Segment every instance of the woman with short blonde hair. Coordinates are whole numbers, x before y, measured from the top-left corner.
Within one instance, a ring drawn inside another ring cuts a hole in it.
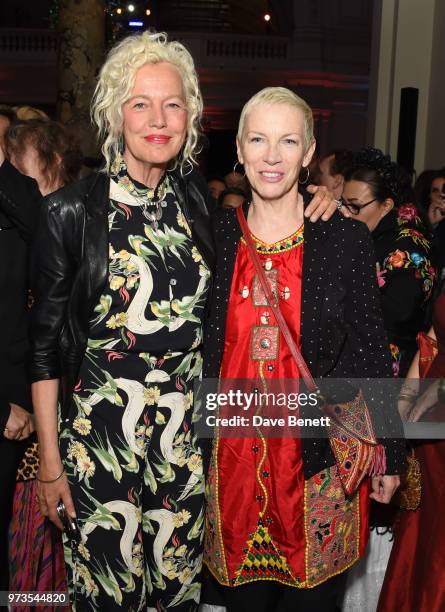
[[[204,376],[217,379],[225,397],[245,391],[246,402],[226,410],[222,401],[218,411],[219,422],[208,476],[204,560],[210,572],[204,588],[203,602],[224,605],[229,612],[252,609],[258,612],[300,610],[335,612],[341,581],[338,575],[348,570],[365,552],[370,497],[387,504],[397,487],[404,464],[404,442],[387,434],[400,430],[400,419],[381,382],[368,379],[390,377],[391,370],[376,278],[374,253],[367,229],[335,213],[326,223],[308,223],[305,214],[309,198],[303,184],[315,149],[311,108],[293,92],[280,87],[264,89],[250,99],[242,110],[237,140],[238,158],[251,185],[251,200],[235,210],[219,210],[212,218],[217,258],[204,349]],[[323,403],[306,394],[318,387],[334,406],[340,422],[344,413],[355,413],[342,432],[341,454],[329,440],[329,421],[319,423],[324,414]],[[374,468],[365,468],[356,442],[363,439],[364,421],[377,425],[381,440],[373,439]],[[296,415],[313,422],[315,429],[294,429]],[[290,405],[296,390],[303,391],[300,406]],[[354,484],[345,482],[345,474],[356,475]],[[359,399],[361,391],[369,405],[365,408]],[[223,428],[226,415],[231,426]]]

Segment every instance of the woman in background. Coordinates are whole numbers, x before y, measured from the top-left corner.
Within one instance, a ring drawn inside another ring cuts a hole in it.
[[[432,227],[434,234],[434,245],[437,257],[437,265],[439,273],[439,277],[443,277],[443,271],[445,267],[445,223],[442,222],[445,218],[445,167],[438,170],[425,170],[417,179],[414,190],[415,190],[416,199]]]
[[[386,332],[389,338],[394,376],[404,377],[417,350],[416,337],[418,332],[425,329],[425,313],[432,295],[436,272],[434,265],[431,234],[420,218],[416,206],[411,202],[405,175],[400,168],[378,149],[366,148],[355,154],[348,171],[346,171],[342,202],[351,217],[366,224],[371,233],[377,257],[377,273]]]
[[[404,377],[417,350],[416,336],[419,331],[424,330],[427,310],[432,296],[436,272],[432,246],[432,236],[423,222],[412,199],[405,172],[379,149],[365,148],[354,155],[345,176],[342,202],[350,217],[366,224],[372,235],[377,261],[377,274],[385,327],[388,337],[394,377]],[[391,529],[396,512],[396,507],[383,508],[378,504],[373,504],[371,511],[371,526],[370,544],[366,556],[349,575],[343,606],[344,612],[354,612],[359,608],[364,612],[373,612],[376,607],[392,544],[393,535]],[[362,316],[366,316],[365,308]]]
[[[420,465],[421,477],[421,487],[420,506],[415,510],[402,510],[394,527],[394,542],[378,606],[378,612],[443,612],[445,608],[445,531],[443,527],[443,518],[445,511],[445,489],[443,476],[445,471],[445,439],[416,441],[415,454]],[[443,291],[435,302],[433,310],[433,326],[427,335],[419,335],[419,350],[409,370],[401,392],[400,410],[404,421],[433,421],[445,424],[445,295]]]
[[[0,111],[0,302],[0,319],[2,323],[2,341],[0,345],[0,455],[1,459],[0,488],[2,492],[2,501],[0,505],[0,590],[5,591],[9,589],[8,558],[8,529],[11,518],[17,468],[25,451],[27,437],[34,431],[30,390],[26,375],[26,358],[28,347],[28,270],[30,245],[38,222],[40,195],[35,181],[21,175],[4,158],[4,134],[16,117],[11,109],[2,107]]]
[[[236,187],[234,187],[225,189],[219,196],[218,199],[218,208],[237,208],[243,204],[246,200],[246,193],[242,190]]]
[[[13,514],[10,529],[10,591],[66,591],[66,576],[60,532],[41,514],[37,498],[36,476],[38,468],[38,453],[37,442],[33,441],[26,450],[25,455],[19,467],[13,506]],[[75,139],[61,124],[48,120],[33,119],[15,124],[8,131],[6,137],[6,150],[9,160],[18,171],[36,180],[41,195],[47,195],[76,179],[81,168],[81,155],[79,147]]]

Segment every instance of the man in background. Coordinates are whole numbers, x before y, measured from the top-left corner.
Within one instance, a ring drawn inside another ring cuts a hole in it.
[[[319,169],[318,184],[323,185],[333,193],[335,199],[339,199],[343,193],[344,177],[344,173],[350,162],[351,156],[351,152],[347,150],[338,150],[329,153],[319,160]]]

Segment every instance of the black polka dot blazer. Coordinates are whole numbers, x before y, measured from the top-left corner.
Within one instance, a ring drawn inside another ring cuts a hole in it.
[[[391,378],[392,374],[387,337],[384,330],[377,282],[375,258],[372,239],[367,227],[362,223],[344,218],[336,212],[329,221],[312,223],[305,220],[304,238],[301,327],[301,347],[303,356],[314,378],[323,378],[328,386],[330,379],[356,378],[370,379],[361,386],[373,416],[377,432],[391,432],[391,436],[381,440],[386,449],[387,463],[387,474],[398,474],[403,470],[405,445],[401,435],[402,428],[396,408],[395,395],[389,395],[387,386],[375,383],[371,379]],[[204,378],[218,378],[223,354],[227,308],[238,244],[242,233],[234,209],[220,209],[214,213],[212,221],[217,260],[205,325],[204,360]],[[306,479],[334,462],[328,439],[302,439],[303,459]],[[334,398],[338,400],[352,399],[351,386],[345,385],[350,397]]]

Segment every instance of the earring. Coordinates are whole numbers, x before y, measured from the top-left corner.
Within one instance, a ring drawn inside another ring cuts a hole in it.
[[[303,185],[307,183],[309,181],[310,173],[309,168],[306,166],[305,168],[307,172],[307,175],[305,180],[303,181],[302,182],[299,177],[298,182],[298,183]]]
[[[241,165],[239,161],[236,161],[233,169],[233,173],[237,173],[241,174],[241,172],[238,172],[236,169],[238,165],[242,166]],[[245,177],[245,171],[244,174],[241,176]]]

